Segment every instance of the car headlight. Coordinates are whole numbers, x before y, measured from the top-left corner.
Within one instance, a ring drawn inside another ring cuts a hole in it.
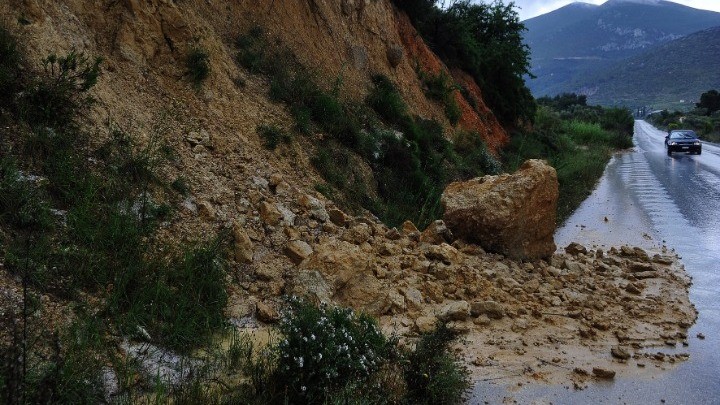
[[[670,145],[674,145],[673,146],[678,144],[675,142],[670,142]]]
[[[694,144],[695,146],[699,146],[700,144],[700,142],[699,141],[695,141]]]

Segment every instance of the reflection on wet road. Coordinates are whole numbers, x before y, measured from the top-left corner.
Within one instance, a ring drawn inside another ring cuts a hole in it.
[[[643,121],[637,121],[635,127],[635,149],[619,154],[613,158],[596,190],[556,234],[557,245],[562,248],[572,241],[578,241],[588,246],[608,247],[628,244],[658,249],[663,244],[677,252],[693,280],[691,299],[699,311],[699,319],[688,335],[690,359],[672,370],[661,373],[652,380],[623,378],[608,384],[591,384],[586,390],[576,391],[563,386],[526,385],[521,388],[485,383],[476,384],[471,403],[502,403],[512,399],[520,403],[619,403],[638,404],[666,402],[680,404],[720,404],[720,146],[704,143],[702,155],[674,154],[668,158],[663,142],[665,134]],[[707,338],[703,340],[696,337],[699,332]]]

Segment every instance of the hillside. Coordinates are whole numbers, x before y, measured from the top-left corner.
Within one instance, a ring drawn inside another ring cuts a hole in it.
[[[298,0],[232,3],[222,0],[7,0],[0,3],[0,402],[13,403],[422,403],[460,403],[473,378],[487,377],[488,365],[503,365],[495,370],[525,370],[512,378],[513,385],[535,380],[577,384],[637,373],[634,365],[616,363],[607,353],[620,343],[630,351],[682,339],[697,315],[688,298],[689,281],[677,257],[664,250],[647,252],[639,248],[588,249],[575,243],[559,254],[554,238],[561,180],[570,177],[595,182],[583,164],[561,164],[564,176],[542,159],[519,162],[515,174],[502,173],[498,156],[510,137],[485,103],[476,79],[456,66],[450,70],[422,39],[408,18],[388,0]],[[593,111],[597,123],[570,123],[580,131],[556,131],[566,124],[547,112],[540,149],[559,143],[578,161],[600,167],[612,148],[629,140],[624,132],[605,131],[598,121],[620,112],[610,123],[632,120],[625,111]],[[659,357],[639,351],[632,354],[661,370],[687,357]]]
[[[528,85],[535,96],[554,95],[567,91],[566,83],[575,79],[584,72],[599,72],[616,61],[637,55],[652,47],[704,29],[720,25],[720,13],[695,9],[667,1],[645,1],[613,0],[598,6],[581,3],[574,3],[552,12],[524,21],[528,30],[524,39],[532,51],[532,72],[537,78],[527,80]]]
[[[720,27],[710,28],[653,48],[641,54],[614,64],[598,73],[581,75],[563,88],[569,91],[588,95],[588,99],[591,103],[626,106],[647,105],[657,109],[692,109],[700,94],[711,89],[720,88],[720,72],[717,68],[720,64]]]

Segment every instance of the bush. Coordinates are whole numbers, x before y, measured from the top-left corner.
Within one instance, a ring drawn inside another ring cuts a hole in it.
[[[7,31],[3,26],[0,26],[0,110],[8,108],[14,105],[16,94],[21,91],[22,86],[21,77],[21,72],[22,56],[17,41],[14,36]]]
[[[285,388],[288,399],[291,403],[326,403],[350,385],[355,388],[355,395],[364,396],[363,392],[369,388],[365,383],[387,362],[395,342],[386,338],[379,329],[375,320],[365,315],[356,315],[350,310],[322,305],[318,307],[300,302],[291,302],[290,312],[278,327],[284,339],[278,344],[278,363],[276,373],[277,384]]]
[[[465,393],[471,386],[468,369],[460,365],[459,359],[452,354],[449,345],[456,337],[454,333],[447,328],[445,324],[441,324],[432,332],[421,336],[414,351],[408,354],[403,370],[404,379],[407,385],[407,398],[410,403],[425,404],[455,404],[461,402]]]
[[[185,60],[186,72],[190,80],[195,86],[200,86],[209,77],[211,68],[210,67],[210,56],[206,49],[195,47],[190,50]]]
[[[262,137],[264,141],[264,145],[267,149],[272,150],[276,149],[280,142],[287,144],[291,142],[292,138],[287,132],[274,125],[262,125],[257,128],[258,133]]]
[[[44,75],[34,78],[26,92],[20,99],[20,109],[22,119],[33,126],[38,127],[50,127],[60,129],[69,127],[95,100],[85,93],[95,85],[100,74],[100,65],[102,61],[100,58],[91,59],[83,54],[72,51],[62,58],[52,54],[43,60],[44,70]]]
[[[387,122],[394,125],[399,125],[407,115],[407,107],[399,92],[390,79],[383,75],[374,75],[372,79],[373,87],[366,100],[369,106],[379,114]]]

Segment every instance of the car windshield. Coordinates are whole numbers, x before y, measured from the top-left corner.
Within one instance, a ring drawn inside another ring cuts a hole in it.
[[[691,131],[684,131],[682,132],[673,132],[670,134],[670,138],[673,139],[695,139],[696,137],[695,133]]]

